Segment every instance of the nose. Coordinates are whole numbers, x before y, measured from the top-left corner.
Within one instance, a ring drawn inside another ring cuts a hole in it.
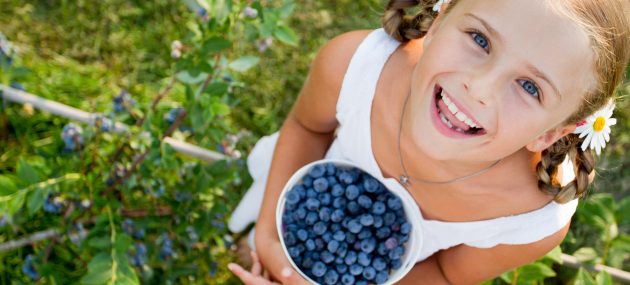
[[[483,106],[491,106],[497,99],[498,93],[498,87],[500,75],[501,72],[498,67],[488,62],[487,63],[471,68],[465,75],[462,81],[463,88],[469,98]]]

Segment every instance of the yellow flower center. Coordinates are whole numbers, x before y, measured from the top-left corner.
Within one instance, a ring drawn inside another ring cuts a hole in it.
[[[593,128],[596,132],[600,132],[604,129],[606,121],[604,117],[598,116],[593,124]]]

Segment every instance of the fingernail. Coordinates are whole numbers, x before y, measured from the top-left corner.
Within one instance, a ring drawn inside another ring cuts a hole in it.
[[[289,276],[293,273],[292,272],[290,268],[284,268],[281,273],[283,277],[291,277]]]
[[[230,262],[227,266],[229,270],[233,271],[235,269],[235,265],[231,263]]]

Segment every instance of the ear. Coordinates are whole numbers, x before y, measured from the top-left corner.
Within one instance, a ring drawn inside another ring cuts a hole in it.
[[[525,146],[530,152],[540,152],[544,150],[563,137],[571,133],[573,133],[576,128],[576,124],[567,125],[562,127],[558,127],[550,130],[544,133],[534,140]]]

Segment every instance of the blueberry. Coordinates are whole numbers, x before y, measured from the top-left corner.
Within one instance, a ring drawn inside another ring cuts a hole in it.
[[[362,266],[358,264],[352,264],[351,266],[350,264],[349,271],[350,273],[355,276],[361,275],[363,271],[363,266]]]
[[[328,270],[325,275],[324,278],[325,284],[336,284],[339,278],[339,274],[334,270]]]
[[[400,199],[396,197],[393,197],[389,199],[388,198],[387,203],[388,207],[393,210],[397,210],[402,208],[402,203]]]
[[[317,198],[320,200],[321,205],[325,205],[327,206],[331,204],[332,200],[331,194],[327,193],[320,193]]]
[[[404,248],[400,246],[396,247],[396,248],[389,252],[388,257],[392,260],[400,259],[404,253]]]
[[[363,182],[363,185],[365,189],[368,193],[376,193],[379,187],[379,183],[376,179],[368,177],[366,177]]]
[[[303,229],[299,229],[297,232],[297,238],[302,241],[306,241],[308,238],[308,233],[307,231]]]
[[[308,198],[306,202],[306,208],[309,210],[313,211],[317,210],[320,206],[320,201],[314,198]]]
[[[364,280],[361,280],[357,281],[355,285],[368,285],[368,282]]]
[[[350,220],[347,227],[350,232],[356,234],[360,232],[362,228],[362,225],[355,219],[351,219],[353,220]]]
[[[376,239],[372,237],[372,238],[365,239],[361,241],[361,250],[366,253],[371,253],[376,248],[377,244]]]
[[[327,247],[328,251],[335,253],[339,247],[339,241],[332,239],[334,240],[329,241]]]
[[[345,195],[348,200],[353,200],[357,198],[359,196],[360,192],[359,188],[357,186],[353,185],[350,185],[346,187],[345,191]]]
[[[327,228],[326,223],[319,221],[313,227],[313,232],[318,235],[322,235],[326,232]]]
[[[323,177],[319,177],[313,181],[313,188],[318,192],[323,192],[327,190],[329,185],[327,178]]]
[[[346,208],[351,214],[355,215],[359,213],[360,211],[360,207],[357,202],[351,201],[347,204]]]
[[[337,169],[335,165],[331,163],[327,163],[326,165],[325,163],[326,175],[330,176],[335,174],[337,171]]]
[[[386,212],[386,207],[384,203],[379,201],[375,202],[374,202],[371,209],[371,212],[376,215],[381,215]]]
[[[321,277],[325,275],[326,271],[326,265],[322,262],[318,261],[313,264],[311,271],[312,274],[317,277]]]
[[[376,237],[380,239],[384,239],[391,235],[391,231],[389,228],[385,227],[381,227],[376,230]]]
[[[286,197],[286,203],[289,204],[294,205],[300,202],[300,196],[298,192],[294,190],[293,190],[289,192]]]
[[[342,226],[338,223],[333,223],[330,227],[331,232],[336,232],[342,230]]]
[[[326,251],[321,252],[320,257],[321,261],[322,261],[327,264],[331,263],[335,260],[335,256],[330,252],[325,250]]]
[[[321,209],[320,208],[319,215],[319,220],[323,221],[324,222],[329,222],[331,218],[331,212],[332,212],[330,208],[325,207]]]
[[[392,269],[397,270],[395,269],[400,269],[402,265],[401,260],[399,259],[395,259],[397,260],[391,260],[390,264]]]
[[[380,216],[374,216],[374,221],[373,226],[376,228],[380,228],[383,224],[383,218]]]
[[[404,234],[409,234],[411,231],[411,224],[407,222],[406,222],[402,224],[400,228],[400,232]]]
[[[309,188],[307,189],[305,194],[306,198],[315,198],[319,195],[318,194],[313,188]]]
[[[371,261],[370,255],[365,252],[361,251],[363,252],[359,252],[358,255],[357,261],[360,265],[365,266],[366,266],[370,265]]]
[[[316,238],[315,240],[316,250],[320,251],[324,249],[326,245],[325,241],[324,240],[320,238]]]
[[[338,250],[337,249],[336,254],[340,257],[345,257],[348,251],[348,244],[345,242],[340,242],[340,244]]]
[[[305,246],[308,251],[312,251],[316,249],[316,245],[314,240],[313,239],[309,239],[305,242]],[[286,241],[285,242],[286,244]]]
[[[344,259],[345,264],[350,265],[352,265],[356,263],[358,256],[356,252],[354,251],[348,251]]]
[[[314,263],[313,259],[309,257],[305,257],[301,264],[302,265],[301,268],[307,269],[311,269]]]
[[[374,221],[374,219],[372,215],[368,214],[363,214],[360,219],[360,223],[364,226],[369,226],[373,225]]]
[[[302,185],[307,188],[311,187],[313,183],[313,178],[309,176],[305,176],[302,180]]]
[[[346,274],[342,275],[341,280],[342,284],[348,285],[353,284],[355,283],[355,279],[354,276],[349,273],[344,273]]]
[[[380,257],[376,257],[372,262],[372,267],[378,271],[380,272],[381,271],[385,270],[385,269],[387,265],[385,259],[384,259]]]
[[[371,199],[366,195],[360,195],[357,200],[358,204],[362,207],[366,209],[367,209],[371,208],[373,203]]]
[[[372,280],[374,279],[376,275],[376,271],[373,267],[369,266],[366,266],[363,271],[363,272],[362,276],[366,279],[368,280]]]
[[[396,215],[392,213],[389,212],[385,214],[383,218],[385,227],[386,226],[390,226],[394,223],[396,219]]]
[[[401,226],[400,223],[396,222],[395,222],[391,225],[390,229],[391,228],[393,232],[397,232],[399,231]]]
[[[326,178],[328,182],[329,187],[333,187],[334,185],[338,185],[339,182],[338,181],[335,176],[330,176],[326,177]]]
[[[338,264],[335,266],[335,270],[336,269],[338,273],[343,274],[347,272],[348,270],[348,265],[344,264]]]
[[[312,225],[316,223],[319,219],[317,212],[311,211],[306,215],[306,217],[304,220],[307,225]]]
[[[333,238],[338,241],[342,241],[346,239],[346,235],[343,231],[339,230],[337,231],[333,234]]]
[[[321,177],[325,174],[326,170],[325,166],[320,164],[316,165],[315,165],[309,169],[308,174],[313,178],[317,178]]]
[[[344,187],[339,184],[333,184],[331,192],[332,196],[336,197],[340,197],[341,196],[345,193],[345,191]]]
[[[377,254],[385,256],[389,251],[389,250],[385,244],[386,243],[379,243],[379,244],[377,248]]]
[[[372,230],[368,228],[363,228],[359,233],[357,237],[358,237],[359,241],[360,240],[366,239],[372,236]]]
[[[288,250],[287,250],[291,258],[295,259],[295,258],[299,257],[300,253],[300,252],[297,247],[289,247]]]
[[[296,213],[296,220],[302,220],[306,218],[307,212],[305,208],[299,208],[293,213]]]
[[[340,182],[345,184],[348,185],[353,183],[354,182],[354,178],[352,174],[350,172],[346,170],[343,170],[338,172],[338,177],[337,177]]]
[[[345,198],[341,197],[338,197],[333,200],[333,207],[337,209],[343,209],[345,208],[347,204],[347,200]]]
[[[384,243],[385,247],[389,250],[392,250],[397,247],[399,243],[397,238],[395,237],[389,237]]]
[[[379,271],[376,275],[374,279],[375,283],[380,284],[382,284],[386,282],[389,277],[388,272],[386,271]]]

